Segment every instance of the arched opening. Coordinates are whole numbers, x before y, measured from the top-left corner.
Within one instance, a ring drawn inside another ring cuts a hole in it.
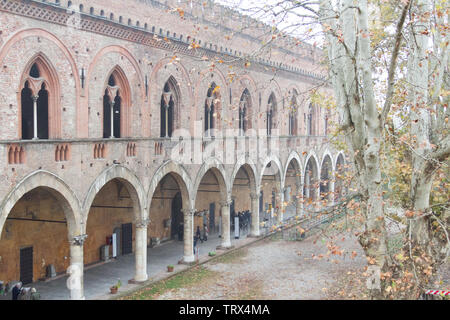
[[[213,82],[210,86],[207,92],[207,97],[205,101],[204,110],[204,124],[205,136],[214,136],[214,129],[216,129],[216,121],[218,117],[220,105],[220,96],[219,87]]]
[[[283,219],[284,209],[284,193],[282,193],[281,184],[281,169],[276,162],[272,160],[266,165],[262,171],[262,175],[261,180],[260,187],[263,194],[263,207],[261,211],[262,215],[261,220],[266,221],[266,228],[274,224],[275,224]]]
[[[121,178],[113,178],[104,184],[95,196],[89,209],[87,221],[86,232],[88,236],[84,246],[84,261],[85,265],[90,265],[112,259],[121,260],[125,262],[133,263],[136,246],[135,242],[136,236],[136,228],[135,221],[137,221],[141,210],[136,190],[131,183]],[[104,275],[106,281],[112,283],[116,283],[121,274],[121,269]]]
[[[57,88],[54,74],[45,61],[38,56],[30,66],[23,80],[23,85],[20,92],[21,118],[21,139],[26,140],[49,139],[50,136],[55,137],[59,135],[58,131],[59,113],[56,106]],[[52,118],[53,124],[49,123]]]
[[[108,80],[108,84],[103,97],[103,138],[121,138],[122,110],[122,91],[121,86],[118,82],[116,72],[113,72],[110,76]]]
[[[258,233],[259,231],[260,217],[259,198],[259,194],[255,194],[256,190],[255,184],[256,182],[254,173],[252,169],[248,164],[245,164],[240,167],[235,176],[233,182],[232,189],[233,209],[230,215],[232,226],[232,233],[236,224],[235,217],[237,216],[239,220],[239,230],[242,235],[248,235],[252,230],[252,225],[255,229],[254,223],[258,224]],[[254,229],[252,233],[257,233]],[[258,219],[255,222],[254,219]]]
[[[268,102],[266,114],[266,126],[267,134],[268,136],[272,135],[272,131],[276,126],[276,124],[274,120],[276,117],[277,104],[276,99],[274,93],[271,93]]]
[[[301,172],[300,165],[297,159],[293,158],[289,163],[286,171],[285,180],[285,201],[287,206],[285,212],[285,218],[289,218],[300,214],[301,208],[302,189],[301,186]]]
[[[188,196],[183,193],[184,183],[181,182],[181,178],[175,173],[168,173],[160,180],[152,196],[150,207],[150,215],[151,223],[148,229],[148,240],[150,245],[153,246],[171,240],[181,241],[179,245],[181,254],[183,251],[182,246],[182,242],[184,238],[184,220],[183,209],[188,209],[183,204],[188,199],[183,199]]]
[[[242,94],[241,96],[239,108],[239,134],[240,136],[244,136],[247,130],[252,128],[251,114],[252,104],[251,97],[250,93],[248,89],[245,89]]]
[[[316,135],[316,107],[312,104],[310,104],[308,109],[307,118],[306,129],[307,127],[307,134],[308,136],[312,136]]]
[[[331,189],[331,185],[332,181],[331,180],[333,176],[332,169],[332,162],[330,156],[327,155],[324,159],[321,169],[320,186],[320,192],[321,200],[323,200],[326,206],[328,202],[332,202],[333,198],[333,193]]]
[[[202,236],[206,230],[205,227],[208,229],[209,235],[215,236],[219,236],[223,228],[222,215],[220,208],[221,208],[221,202],[226,201],[226,188],[224,178],[221,172],[216,168],[211,168],[203,175],[197,187],[195,201],[196,215],[194,218],[194,233],[199,231]]]
[[[170,77],[168,81],[164,84],[163,92],[161,98],[160,121],[160,129],[161,127],[160,136],[163,137],[172,137],[173,132],[176,128],[175,122],[179,115],[178,113],[179,95],[178,85],[173,77]]]
[[[305,179],[304,186],[304,197],[306,206],[310,209],[317,205],[314,203],[318,198],[319,179],[318,178],[318,168],[315,160],[314,162],[314,157],[310,157],[305,168],[305,172],[304,179]]]
[[[45,186],[41,186],[32,189],[24,194],[13,206],[7,215],[0,238],[0,253],[1,257],[0,268],[1,279],[4,285],[9,282],[20,281],[28,287],[30,283],[38,290],[43,298],[48,299],[54,298],[48,285],[42,281],[65,274],[71,262],[70,244],[68,240],[73,237],[73,212],[69,203],[59,191]],[[68,289],[63,295],[59,292],[59,299],[70,298]]]

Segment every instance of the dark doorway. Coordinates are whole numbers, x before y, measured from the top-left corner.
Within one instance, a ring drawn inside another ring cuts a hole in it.
[[[25,285],[33,282],[33,247],[27,247],[29,248],[24,248],[20,250],[20,280],[24,286]]]
[[[132,254],[132,223],[127,223],[129,224],[122,224],[122,255]]]
[[[210,203],[209,214],[209,228],[210,233],[214,233],[216,232],[215,219],[215,203]]]
[[[181,194],[179,191],[175,196],[172,201],[171,220],[171,238],[174,239],[183,239],[182,234],[179,238],[179,233],[183,231],[183,228],[181,227],[183,223],[182,204],[182,199]]]

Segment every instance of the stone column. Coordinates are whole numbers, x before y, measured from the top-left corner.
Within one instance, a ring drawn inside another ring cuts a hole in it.
[[[136,236],[135,267],[135,273],[134,282],[143,282],[148,280],[147,269],[147,235],[148,225],[150,221],[147,218],[146,220],[136,221]]]
[[[228,249],[232,247],[231,245],[230,234],[230,208],[232,201],[228,200],[220,203],[221,207],[222,219],[222,237],[221,235],[222,242],[220,246],[217,248],[222,249]]]
[[[111,133],[110,138],[114,138],[114,108],[115,102],[113,101],[111,101],[110,106],[111,120],[110,118],[111,128]]]
[[[302,184],[297,182],[296,185],[297,190],[296,203],[296,216],[300,216],[302,215],[303,207],[303,186]]]
[[[278,215],[277,214],[277,219],[278,223],[282,223],[283,222],[284,212],[284,189],[285,191],[284,187],[279,194],[280,201]]]
[[[186,263],[190,263],[195,261],[194,252],[193,242],[194,232],[194,223],[193,216],[194,218],[195,209],[185,209],[183,210],[182,210],[184,217],[184,251],[183,262]]]
[[[37,101],[39,97],[38,95],[34,95],[32,96],[33,104],[33,119],[34,131],[33,140],[38,140],[38,130],[37,113]]]
[[[254,193],[250,193],[251,201],[251,211],[252,217],[251,232],[250,236],[252,237],[256,237],[260,236],[260,232],[259,228],[260,224],[259,219],[259,209],[260,211],[259,204],[259,195]]]
[[[81,235],[73,238],[70,242],[70,266],[67,272],[70,276],[67,280],[66,284],[70,291],[70,300],[85,300],[84,293],[84,282],[83,278],[84,272],[84,267],[83,246],[86,239],[88,235]]]

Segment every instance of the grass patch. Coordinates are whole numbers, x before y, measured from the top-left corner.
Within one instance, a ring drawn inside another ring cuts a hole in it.
[[[231,263],[239,263],[243,258],[247,256],[248,252],[248,248],[242,248],[221,256],[217,258],[210,262],[212,264],[217,264],[224,263],[222,264]]]
[[[199,266],[188,271],[180,273],[169,279],[160,281],[155,283],[136,292],[128,296],[123,297],[118,300],[151,300],[155,299],[162,294],[168,291],[191,286],[201,281],[212,277],[216,275],[216,272],[210,270],[203,266]]]

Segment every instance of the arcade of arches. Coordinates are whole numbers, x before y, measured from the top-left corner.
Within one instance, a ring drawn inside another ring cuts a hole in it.
[[[206,225],[212,234],[221,235],[220,248],[227,249],[233,245],[231,217],[237,212],[250,211],[249,236],[261,236],[263,222],[281,223],[292,215],[302,216],[319,199],[321,206],[333,204],[346,193],[345,174],[348,162],[343,153],[329,145],[326,135],[325,111],[309,102],[308,89],[316,87],[325,74],[313,61],[319,61],[317,52],[305,44],[296,52],[287,51],[285,61],[273,61],[268,57],[253,61],[245,68],[225,63],[212,68],[204,56],[225,58],[223,52],[240,57],[242,53],[230,48],[218,51],[213,42],[222,37],[205,36],[202,46],[192,51],[184,33],[198,23],[187,19],[180,20],[181,30],[172,29],[170,42],[154,40],[158,26],[150,27],[144,21],[170,21],[159,16],[171,14],[154,7],[149,11],[143,1],[130,0],[145,13],[140,24],[124,25],[121,16],[108,13],[110,20],[96,14],[104,1],[90,0],[92,14],[81,16],[80,28],[93,28],[89,30],[69,30],[61,22],[70,14],[52,1],[5,0],[0,3],[0,22],[15,26],[0,33],[0,119],[0,177],[0,282],[20,281],[27,284],[69,273],[73,284],[69,290],[71,299],[84,299],[84,268],[98,263],[109,257],[134,256],[134,281],[140,282],[148,280],[148,248],[169,241],[180,242],[179,260],[185,263],[194,262],[193,241],[195,230]],[[232,66],[237,78],[230,83],[226,76]],[[292,66],[282,65],[296,56],[299,60]],[[236,130],[232,137],[223,138],[227,129]],[[69,3],[82,9],[82,0]],[[217,147],[210,155],[206,152],[212,144]],[[182,130],[190,137],[178,139]],[[252,144],[254,132],[259,140]],[[169,23],[164,29],[179,26]]]

